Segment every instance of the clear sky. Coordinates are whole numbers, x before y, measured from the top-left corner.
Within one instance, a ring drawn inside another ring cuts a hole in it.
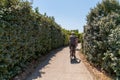
[[[56,22],[60,25],[61,25],[61,27],[66,29],[68,30],[72,30],[77,29],[80,31],[78,32],[83,32],[83,27],[86,23],[86,14],[87,16],[90,11],[90,9],[95,7],[97,3],[103,1],[101,0],[33,0],[33,5],[32,3],[33,8],[39,7],[37,8],[39,8],[39,12],[42,14],[46,13],[49,16],[54,16]]]

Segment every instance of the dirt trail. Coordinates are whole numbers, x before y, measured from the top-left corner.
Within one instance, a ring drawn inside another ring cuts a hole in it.
[[[42,63],[36,68],[35,72],[32,72],[34,73],[25,80],[93,80],[93,77],[92,76],[85,66],[81,60],[80,62],[79,54],[78,56],[80,48],[80,44],[79,44],[76,51],[76,55],[78,59],[79,60],[70,60],[69,51],[69,47],[65,47],[57,50],[53,52],[51,52],[51,55]]]

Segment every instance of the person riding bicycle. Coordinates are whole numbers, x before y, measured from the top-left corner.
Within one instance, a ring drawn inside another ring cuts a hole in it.
[[[76,58],[75,54],[76,44],[76,37],[74,32],[71,32],[70,38],[69,39],[69,43],[70,53],[70,57],[72,57]]]

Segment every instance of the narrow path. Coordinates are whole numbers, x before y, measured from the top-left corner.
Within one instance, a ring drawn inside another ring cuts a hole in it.
[[[51,54],[43,63],[39,65],[33,74],[28,78],[26,79],[29,80],[93,80],[93,77],[92,76],[85,66],[82,61],[78,62],[80,61],[71,60],[70,61],[69,52],[69,47],[65,47],[65,48],[60,49],[55,52],[51,52]],[[79,55],[80,45],[79,43],[76,53],[76,57],[77,55],[78,60],[80,59],[78,53]]]

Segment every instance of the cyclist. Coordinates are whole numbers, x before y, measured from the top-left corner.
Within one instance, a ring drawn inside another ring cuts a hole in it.
[[[76,37],[74,32],[71,32],[70,38],[69,39],[69,43],[70,53],[70,57],[75,59],[76,58],[75,54],[76,42]]]

